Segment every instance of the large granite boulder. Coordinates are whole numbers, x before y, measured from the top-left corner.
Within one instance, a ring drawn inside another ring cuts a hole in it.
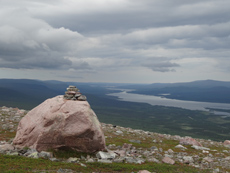
[[[18,148],[28,147],[35,149],[39,151],[43,151],[51,149],[73,149],[80,152],[84,152],[91,153],[105,149],[105,140],[103,132],[100,124],[95,113],[90,107],[89,103],[86,101],[76,101],[63,99],[63,96],[57,96],[47,100],[29,112],[26,116],[22,118],[19,124],[16,135],[12,143]]]

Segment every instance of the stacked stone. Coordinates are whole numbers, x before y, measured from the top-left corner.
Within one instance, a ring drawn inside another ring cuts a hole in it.
[[[79,89],[74,86],[72,86],[70,85],[67,89],[66,93],[65,91],[64,99],[70,100],[74,100],[85,101],[87,100],[86,96],[81,94]]]

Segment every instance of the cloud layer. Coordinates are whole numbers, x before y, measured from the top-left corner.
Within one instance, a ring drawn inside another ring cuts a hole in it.
[[[198,1],[176,0],[172,2],[171,0],[159,1],[145,0],[141,1],[135,0],[84,0],[66,1],[62,0],[54,1],[31,1],[1,0],[0,5],[0,71],[8,71],[2,77],[13,76],[8,69],[15,69],[21,72],[27,70],[33,70],[37,73],[47,71],[47,79],[71,80],[76,76],[76,80],[100,82],[130,82],[179,81],[203,79],[209,79],[229,80],[230,63],[229,59],[230,47],[230,2],[226,0],[210,0]],[[25,77],[33,78],[33,73],[27,73]],[[65,75],[65,79],[60,77]]]

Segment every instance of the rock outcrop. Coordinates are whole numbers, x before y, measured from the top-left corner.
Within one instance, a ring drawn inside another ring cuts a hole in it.
[[[62,97],[64,96],[57,96],[47,100],[32,110],[24,117],[23,117],[19,123],[17,131],[16,136],[13,141],[14,145],[19,148],[28,147],[34,149],[38,151],[45,151],[49,149],[72,149],[80,152],[84,152],[91,153],[105,149],[105,140],[101,125],[98,120],[96,115],[92,109],[87,101],[81,101],[67,100]]]

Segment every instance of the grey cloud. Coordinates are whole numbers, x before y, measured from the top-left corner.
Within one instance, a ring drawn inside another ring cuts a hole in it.
[[[168,58],[160,57],[156,57],[154,58],[153,56],[153,58],[145,60],[146,61],[142,63],[142,66],[146,67],[154,71],[161,72],[173,72],[176,70],[173,68],[177,67],[180,67],[180,65],[175,63],[170,62],[170,61],[166,59]]]
[[[127,34],[123,34],[105,35],[99,38],[104,42],[113,46],[119,46],[123,47],[125,46],[134,49],[140,48],[141,49],[147,49],[154,46],[159,47],[160,46],[166,48],[201,48],[209,50],[210,49],[216,49],[229,48],[230,37],[228,37],[230,34],[229,28],[230,26],[230,22],[227,23],[223,23],[210,26],[208,25],[198,25],[192,26],[193,25],[182,26],[168,27],[160,28],[152,28],[144,30],[140,30],[132,32]]]
[[[60,58],[56,58],[58,57],[53,58],[49,57],[50,58],[42,57],[31,57],[29,58],[27,60],[27,58],[19,60],[18,61],[13,63],[9,61],[1,60],[0,58],[0,67],[18,69],[59,69],[69,67],[72,65],[72,62],[66,59]]]
[[[221,23],[229,21],[230,14],[229,13],[229,8],[230,2],[224,0],[216,1],[212,0],[202,1],[172,1],[168,0],[162,1],[148,1],[150,0],[138,1],[130,0],[119,3],[119,6],[115,4],[113,7],[116,10],[109,10],[105,8],[101,8],[101,10],[96,10],[88,9],[87,13],[85,12],[80,12],[80,13],[76,10],[71,11],[67,13],[66,12],[54,13],[56,15],[49,15],[41,16],[41,14],[35,14],[47,21],[55,27],[60,27],[65,26],[70,29],[81,33],[88,34],[101,34],[110,32],[117,33],[125,33],[138,29],[143,29],[163,27],[171,26],[188,25],[203,25],[205,24],[210,25],[221,22]],[[106,8],[111,8],[111,5]],[[76,4],[72,4],[77,6],[77,1]]]
[[[70,75],[58,75],[58,77],[70,79],[83,79],[83,77],[74,75],[74,74]]]
[[[0,18],[2,21],[0,25],[0,67],[20,69],[22,68],[27,69],[31,69],[35,68],[42,69],[53,69],[72,68],[73,62],[65,58],[65,56],[72,55],[77,51],[79,42],[80,42],[85,38],[77,32],[74,32],[64,28],[54,28],[42,20],[33,18],[25,9],[13,9],[3,12],[8,18]]]
[[[219,60],[216,64],[215,67],[216,69],[220,69],[220,71],[222,71],[226,73],[227,74],[229,74],[230,72],[230,65],[229,56],[227,57],[221,57],[220,55]]]
[[[72,64],[71,68],[75,70],[88,70],[92,69],[90,65],[88,64],[90,63],[85,62],[87,61],[81,60],[76,59],[76,60],[72,62]]]
[[[175,59],[179,60],[188,58],[193,62],[192,58],[198,58],[215,59],[218,69],[229,67],[226,62],[229,57],[230,33],[230,24],[229,20],[230,16],[230,1],[224,0],[174,0],[176,1],[168,0],[138,0],[106,1],[102,0],[66,1],[62,0],[54,1],[37,0],[33,1],[25,0],[19,2],[15,0],[10,1],[2,0],[0,4],[0,67],[20,69],[48,69],[67,70],[82,72],[103,74],[108,71],[124,71],[130,74],[133,69],[142,70],[150,69],[154,71],[165,72],[170,72],[175,71],[179,66],[183,71],[183,64],[177,63]],[[220,56],[227,59],[219,59]],[[210,66],[206,69],[212,69]]]

